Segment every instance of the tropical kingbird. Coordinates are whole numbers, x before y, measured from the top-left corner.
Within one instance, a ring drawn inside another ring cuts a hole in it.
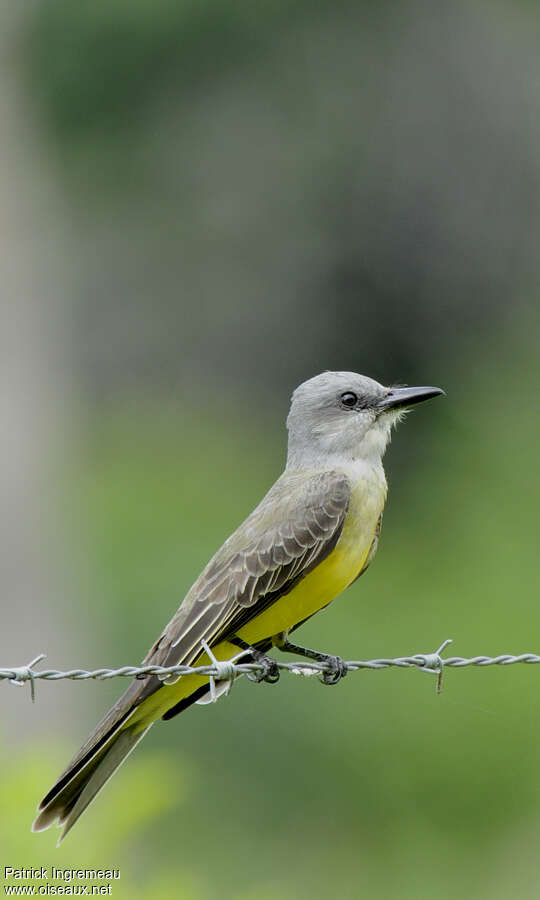
[[[289,436],[286,469],[252,513],[222,545],[190,589],[179,608],[143,661],[143,665],[174,666],[203,666],[211,662],[203,647],[209,647],[217,660],[231,660],[242,648],[248,659],[262,663],[261,678],[275,682],[280,675],[274,659],[265,655],[271,647],[326,662],[325,682],[334,684],[347,672],[340,657],[301,648],[289,641],[289,634],[336,597],[365,571],[376,552],[387,488],[382,459],[393,426],[409,406],[444,393],[437,387],[386,387],[365,376],[348,372],[325,372],[301,384],[293,393],[287,424]],[[208,702],[209,676],[189,674],[180,677],[135,679],[98,725],[41,802],[33,830],[42,830],[57,820],[63,827],[61,841],[96,795],[157,719],[169,720],[195,702]],[[227,682],[218,682],[218,694],[227,688]]]

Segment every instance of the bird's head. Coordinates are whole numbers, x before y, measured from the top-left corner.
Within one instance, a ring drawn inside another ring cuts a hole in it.
[[[412,405],[445,393],[438,387],[386,387],[371,378],[352,372],[324,372],[301,384],[293,393],[287,424],[289,436],[288,467],[322,462],[327,458],[350,460],[360,459],[379,461],[388,443],[392,427]]]

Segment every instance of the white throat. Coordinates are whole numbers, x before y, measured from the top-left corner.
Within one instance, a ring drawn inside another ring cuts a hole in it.
[[[382,468],[382,458],[390,440],[392,427],[401,417],[398,412],[378,418],[359,434],[352,432],[348,434],[320,431],[308,439],[295,440],[294,434],[290,436],[286,469],[290,470],[303,468],[312,469],[331,469],[348,470],[352,466],[362,468]]]

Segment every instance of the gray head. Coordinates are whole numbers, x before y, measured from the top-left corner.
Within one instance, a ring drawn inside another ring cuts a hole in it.
[[[380,460],[388,443],[392,427],[411,405],[443,393],[441,389],[434,387],[386,387],[371,378],[353,372],[324,372],[303,383],[294,391],[287,423],[289,434],[288,467],[316,463],[329,457],[336,457],[346,460],[366,459],[376,461]]]

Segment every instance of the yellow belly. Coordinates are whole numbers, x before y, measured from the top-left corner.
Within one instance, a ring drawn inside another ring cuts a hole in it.
[[[286,632],[324,607],[343,591],[355,579],[366,560],[371,543],[366,547],[356,548],[348,546],[341,547],[339,543],[330,555],[304,578],[299,583],[292,591],[279,599],[271,606],[238,631],[238,636],[251,645],[282,632]]]
[[[385,497],[385,490],[374,493],[373,497],[358,489],[352,495],[346,520],[340,538],[333,551],[294,588],[238,631],[238,636],[250,645],[269,639],[282,632],[286,632],[328,604],[352,582],[363,568],[370,550]],[[176,683],[165,686],[143,702],[128,723],[140,723],[141,728],[156,720],[181,700],[209,682],[207,677],[191,675],[180,678]],[[212,648],[215,657],[220,660],[229,659],[238,653],[238,647],[224,641]],[[208,656],[203,652],[192,665],[196,666],[209,664]]]

